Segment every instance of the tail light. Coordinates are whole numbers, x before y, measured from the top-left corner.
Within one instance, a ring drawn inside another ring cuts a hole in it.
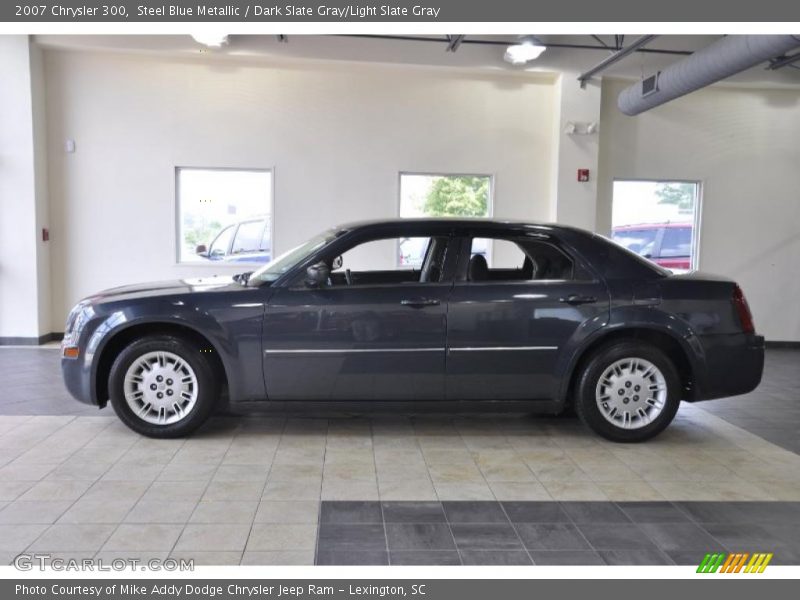
[[[739,285],[735,285],[733,293],[733,302],[744,332],[747,333],[754,333],[755,329],[752,314],[750,310],[749,305],[743,292]]]

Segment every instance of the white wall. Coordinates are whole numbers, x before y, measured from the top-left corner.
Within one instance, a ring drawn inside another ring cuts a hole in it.
[[[0,36],[0,81],[2,85],[0,96],[0,337],[35,337],[44,333],[48,324],[40,323],[38,289],[38,257],[42,249],[38,229],[37,213],[36,164],[34,153],[34,113],[32,97],[31,55],[27,36]],[[46,199],[41,193],[38,199],[46,205]]]
[[[757,328],[769,340],[800,341],[800,162],[800,93],[796,90],[763,90],[716,87],[708,88],[635,117],[627,117],[616,110],[616,97],[630,82],[605,80],[603,84],[597,226],[600,232],[609,233],[611,225],[612,182],[614,178],[686,179],[702,181],[703,186],[700,256],[700,269],[734,278],[742,285],[753,311]]]
[[[464,71],[373,65],[286,64],[272,66],[49,50],[45,52],[46,65],[53,262],[53,324],[57,330],[71,304],[83,296],[106,287],[133,282],[210,274],[221,267],[175,266],[175,217],[174,166],[275,167],[275,251],[280,252],[333,224],[352,220],[398,216],[398,171],[479,173],[494,174],[494,217],[547,220],[550,214],[554,90],[551,78],[528,74],[483,75]],[[75,139],[77,152],[63,153],[63,139]]]

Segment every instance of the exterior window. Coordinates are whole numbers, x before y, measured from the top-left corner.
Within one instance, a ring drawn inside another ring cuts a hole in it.
[[[490,217],[492,213],[492,177],[486,175],[400,173],[400,201],[399,214],[401,218],[433,218],[438,217],[483,218]],[[427,246],[410,240],[401,240],[398,255],[398,266],[409,268],[420,268],[424,259],[424,251]]]
[[[700,183],[683,181],[615,181],[613,189],[612,224],[611,238],[617,243],[665,268],[678,272],[696,269],[698,265],[698,246],[701,196]]]
[[[246,263],[262,264],[271,261],[272,254],[272,172],[268,170],[250,170],[178,167],[176,173],[177,217],[178,225],[177,260],[182,263],[219,265],[223,264]]]

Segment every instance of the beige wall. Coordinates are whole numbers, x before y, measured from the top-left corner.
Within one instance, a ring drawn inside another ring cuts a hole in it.
[[[616,97],[630,82],[606,80],[603,84],[600,150],[600,178],[598,192],[598,232],[610,232],[612,185],[614,178],[688,179],[702,181],[703,190],[700,256],[700,269],[731,277],[740,282],[751,304],[758,330],[772,340],[800,341],[800,103],[800,93],[796,90],[773,90],[715,87],[705,89],[635,117],[627,117],[616,109]]]
[[[99,289],[134,282],[210,274],[225,268],[175,266],[175,209],[173,172],[174,166],[275,167],[275,250],[279,253],[333,224],[360,219],[393,217],[398,215],[398,172],[403,171],[482,173],[494,175],[494,217],[549,220],[550,210],[554,90],[551,77],[512,74],[484,75],[461,71],[374,65],[339,65],[312,64],[273,66],[176,60],[152,57],[47,50],[46,57],[51,213],[53,236],[53,323],[60,324],[74,301]],[[63,139],[75,139],[77,152],[64,154]]]

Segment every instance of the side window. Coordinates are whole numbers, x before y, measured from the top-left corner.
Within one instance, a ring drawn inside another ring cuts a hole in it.
[[[536,240],[524,239],[491,239],[475,238],[472,243],[471,254],[467,269],[466,279],[471,282],[490,281],[570,280],[574,278],[574,266],[572,260],[559,249],[552,244]],[[487,257],[483,250],[489,246],[491,256]]]
[[[373,285],[415,283],[436,283],[441,279],[445,253],[448,241],[448,237],[423,237],[393,237],[367,241],[357,245],[344,252],[339,258],[330,258],[332,269],[330,285],[334,286],[355,285]]]
[[[212,243],[208,253],[210,258],[219,258],[223,257],[227,254],[234,231],[236,227],[234,224],[222,230]]]
[[[660,257],[687,257],[691,255],[692,232],[692,227],[667,227],[665,229],[660,252]]]
[[[237,254],[255,252],[259,251],[264,227],[264,221],[251,221],[240,224],[235,237],[232,249],[232,254]]]

